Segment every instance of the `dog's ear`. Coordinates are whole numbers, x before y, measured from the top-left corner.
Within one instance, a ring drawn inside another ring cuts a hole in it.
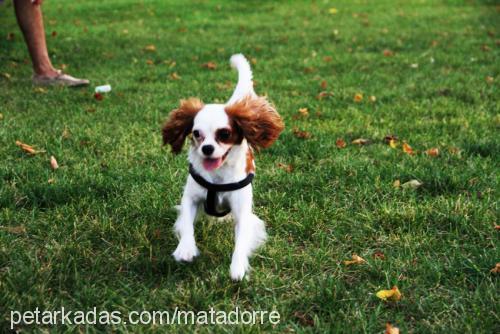
[[[272,145],[284,129],[284,125],[280,116],[272,105],[268,101],[265,97],[255,97],[249,96],[233,104],[226,106],[225,111],[243,137],[245,137],[251,146],[257,149],[262,148],[266,148]]]
[[[192,129],[194,118],[199,111],[204,107],[203,103],[197,98],[188,98],[190,99],[180,101],[180,106],[172,111],[168,119],[162,128],[163,142],[165,146],[167,144],[171,145],[172,152],[176,154],[180,153],[186,137],[188,136]]]

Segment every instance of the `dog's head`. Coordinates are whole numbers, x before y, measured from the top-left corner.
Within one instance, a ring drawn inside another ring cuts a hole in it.
[[[277,139],[284,127],[282,119],[271,104],[263,97],[246,97],[230,105],[216,104],[205,105],[198,99],[193,98],[181,101],[179,107],[171,112],[170,116],[163,128],[163,143],[171,145],[173,153],[179,154],[186,138],[191,134],[191,142],[194,152],[202,159],[204,168],[209,171],[215,170],[224,164],[229,152],[234,145],[240,145],[244,138],[254,149],[267,148]]]

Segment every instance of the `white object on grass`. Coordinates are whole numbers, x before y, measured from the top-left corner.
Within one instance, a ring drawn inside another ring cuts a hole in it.
[[[101,86],[97,86],[95,89],[95,93],[107,93],[111,91],[111,86],[109,85],[103,85]]]

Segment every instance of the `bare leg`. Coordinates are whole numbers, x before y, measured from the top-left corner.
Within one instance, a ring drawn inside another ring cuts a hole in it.
[[[51,63],[47,49],[41,7],[32,3],[30,0],[13,0],[14,4],[17,20],[25,39],[32,61],[34,72],[38,75],[42,75],[50,77],[56,77],[58,73]]]

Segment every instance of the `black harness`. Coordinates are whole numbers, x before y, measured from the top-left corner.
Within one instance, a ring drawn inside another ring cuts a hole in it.
[[[205,212],[209,215],[219,217],[224,217],[231,211],[227,209],[221,212],[217,211],[217,192],[225,192],[238,190],[243,188],[251,183],[254,177],[254,173],[248,174],[246,178],[238,182],[222,184],[215,184],[208,181],[204,179],[201,175],[197,174],[192,165],[190,163],[189,168],[189,173],[198,184],[203,187],[207,189],[207,196],[204,205]]]

